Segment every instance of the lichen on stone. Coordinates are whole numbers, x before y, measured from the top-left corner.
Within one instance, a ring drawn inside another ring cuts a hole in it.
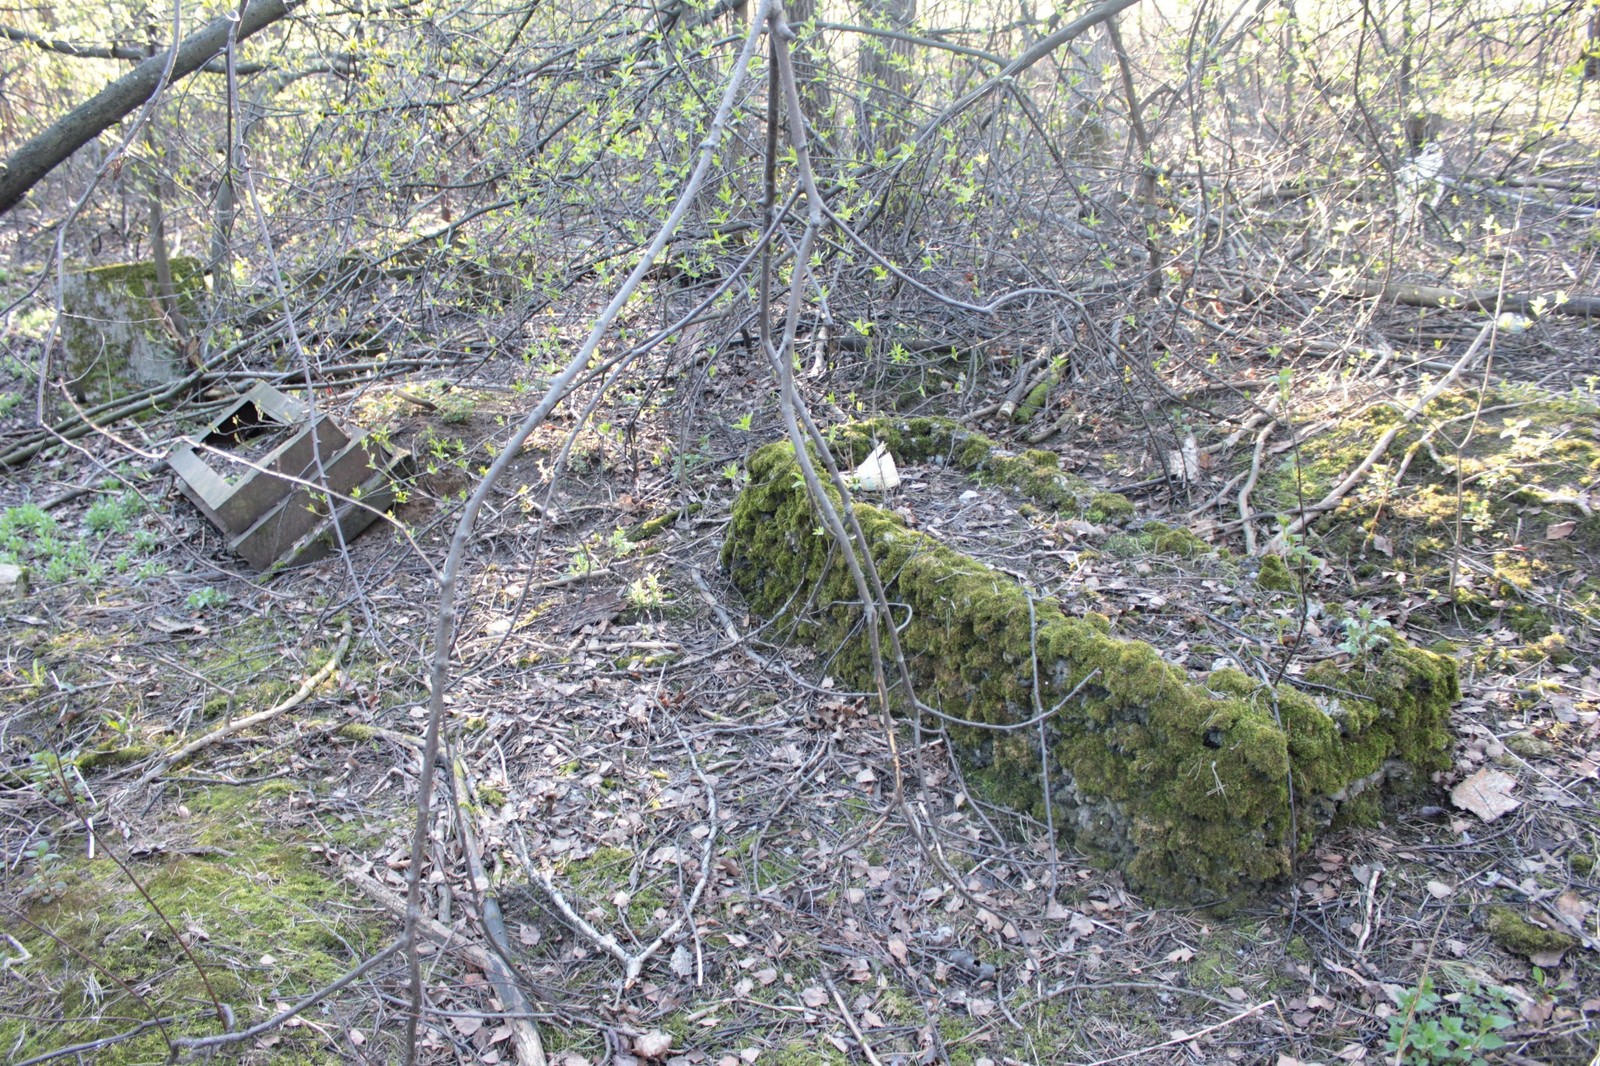
[[[890,601],[904,609],[899,635],[919,701],[961,721],[948,729],[975,792],[1041,819],[1046,812],[1040,766],[1049,765],[1051,812],[1062,835],[1155,898],[1213,902],[1244,894],[1288,871],[1291,838],[1304,847],[1348,798],[1414,772],[1441,768],[1448,743],[1446,715],[1459,693],[1454,663],[1396,640],[1349,674],[1323,663],[1312,680],[1338,696],[1311,695],[1284,684],[1273,687],[1227,669],[1198,685],[1148,644],[1114,638],[1102,620],[1068,617],[1054,599],[1035,598],[1007,576],[907,526],[891,512],[858,501],[854,510]],[[832,655],[832,671],[856,683],[870,680],[872,666],[856,589],[806,494],[791,446],[782,442],[759,450],[749,462],[750,482],[735,504],[722,561],[755,610]],[[931,454],[976,453],[971,435],[901,423],[839,431],[842,466],[871,439],[885,440],[908,461]],[[1043,753],[1039,728],[994,731],[1043,714]],[[1041,470],[1044,464],[1021,455],[1015,460]]]

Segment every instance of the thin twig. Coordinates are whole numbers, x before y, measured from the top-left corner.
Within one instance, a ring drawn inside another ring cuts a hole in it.
[[[187,1058],[194,1058],[197,1052],[253,1039],[273,1030],[325,999],[347,987],[400,951],[404,941],[398,940],[334,981],[318,989],[270,1018],[247,1029],[198,1038],[181,1037],[172,1041],[173,1047],[184,1049]]]
[[[830,975],[825,969],[822,973],[822,978],[833,997],[848,1027],[856,1039],[864,1055],[872,1066],[883,1066],[855,1019],[838,987]]]
[[[766,22],[768,2],[764,0],[753,13],[741,50],[733,63],[718,108],[699,147],[695,165],[674,206],[627,277],[594,322],[585,341],[549,386],[540,402],[524,417],[463,507],[441,575],[431,663],[429,713],[425,730],[423,764],[418,785],[417,807],[407,879],[407,940],[421,919],[421,873],[432,817],[433,793],[456,626],[457,584],[476,520],[490,492],[518,456],[524,443],[566,396],[576,379],[586,370],[604,338],[672,238],[700,192],[730,120]],[[407,1020],[405,1063],[410,1066],[415,1062],[416,1034],[422,1008],[423,982],[420,956],[413,950],[408,952],[413,1009]]]
[[[1084,1066],[1101,1066],[1147,1055],[1158,1050],[1191,1042],[1241,1021],[1275,1005],[1276,1000],[1266,1000],[1228,1019],[1190,1034],[1184,1034],[1160,1043],[1111,1057],[1097,1060]]]
[[[278,704],[263,711],[234,720],[188,743],[164,759],[140,778],[133,787],[140,788],[149,784],[173,767],[229,736],[264,723],[303,703],[320,684],[339,669],[351,642],[352,634],[352,623],[346,618],[340,641],[326,663],[303,682],[294,694]]]

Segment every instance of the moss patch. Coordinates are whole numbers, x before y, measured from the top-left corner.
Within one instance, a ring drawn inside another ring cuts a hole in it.
[[[1507,905],[1494,905],[1489,908],[1487,923],[1489,934],[1502,949],[1523,956],[1560,953],[1575,949],[1579,944],[1578,939],[1566,933],[1531,922],[1514,908]]]
[[[1304,846],[1344,798],[1386,781],[1391,759],[1425,770],[1444,765],[1447,711],[1460,694],[1453,662],[1395,641],[1357,674],[1340,674],[1330,665],[1315,680],[1346,696],[1315,697],[1289,687],[1267,688],[1237,672],[1220,671],[1206,687],[1192,683],[1147,644],[1114,639],[1091,620],[1067,617],[1053,599],[1034,600],[1010,578],[911,529],[888,511],[858,503],[855,509],[890,600],[907,608],[900,636],[921,700],[968,723],[951,727],[951,735],[969,768],[969,781],[989,798],[1042,818],[1045,813],[1038,730],[993,731],[1053,709],[1045,728],[1054,823],[1083,850],[1125,871],[1133,882],[1157,898],[1218,901],[1286,873],[1292,828]],[[823,536],[787,443],[757,451],[750,462],[750,483],[736,503],[722,560],[757,612],[781,619],[797,635],[836,654],[832,669],[859,684],[870,680],[871,666],[854,585]],[[1301,823],[1292,827],[1288,797],[1291,774]],[[1033,702],[1035,676],[1043,707]]]
[[[1283,558],[1277,555],[1268,555],[1263,558],[1256,580],[1258,587],[1270,591],[1294,593],[1299,591],[1299,583],[1295,574],[1290,571]]]
[[[1504,383],[1487,389],[1447,391],[1408,426],[1392,406],[1375,405],[1308,439],[1262,479],[1257,501],[1262,509],[1294,514],[1302,504],[1318,500],[1361,462],[1386,430],[1397,430],[1387,450],[1335,509],[1319,517],[1310,529],[1319,555],[1371,564],[1370,573],[1403,573],[1406,594],[1424,591],[1453,619],[1466,612],[1536,642],[1563,626],[1591,627],[1600,617],[1600,583],[1590,578],[1590,560],[1600,553],[1600,520],[1587,501],[1600,484],[1600,408],[1584,398],[1554,395],[1538,388]]]
[[[12,969],[26,980],[26,992],[7,993],[6,1021],[0,1021],[0,1045],[19,1058],[126,1030],[128,1017],[174,1016],[169,1035],[208,1035],[220,1031],[212,1005],[212,992],[246,1025],[267,1017],[281,1000],[289,1000],[330,982],[382,942],[384,927],[358,919],[345,890],[304,847],[267,838],[260,815],[275,800],[251,789],[210,789],[188,797],[198,844],[218,849],[215,854],[166,855],[148,860],[123,859],[130,874],[108,859],[51,859],[35,865],[28,883],[44,891],[22,893],[27,921],[6,924],[34,957]],[[95,1062],[106,1064],[165,1061],[166,1047],[160,1031],[155,1029],[96,1053]],[[284,1030],[276,1051],[297,1062],[328,1053],[314,1031]],[[194,956],[199,968],[185,956],[178,938]]]
[[[928,462],[950,464],[986,484],[997,486],[1058,511],[1081,513],[1091,504],[1094,493],[1084,481],[1060,470],[1058,455],[1038,448],[1016,454],[1006,451],[993,440],[950,419],[931,417],[896,418],[883,417],[834,428],[830,437],[842,464],[852,468],[865,460],[877,441],[885,443],[899,462]]]

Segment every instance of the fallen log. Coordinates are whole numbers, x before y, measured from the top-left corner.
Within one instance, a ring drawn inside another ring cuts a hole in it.
[[[1456,309],[1477,309],[1493,314],[1512,312],[1532,316],[1545,313],[1584,318],[1600,316],[1600,296],[1569,296],[1563,300],[1553,293],[1547,295],[1508,293],[1496,289],[1458,290],[1399,282],[1386,283],[1356,279],[1348,279],[1321,286],[1299,286],[1296,291],[1305,295],[1316,295],[1329,292],[1337,296],[1388,301],[1410,306]]]

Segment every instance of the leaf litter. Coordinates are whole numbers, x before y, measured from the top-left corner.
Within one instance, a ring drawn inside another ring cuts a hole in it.
[[[1458,713],[1457,768],[1437,781],[1456,809],[1416,804],[1324,838],[1300,859],[1295,881],[1223,915],[1147,907],[1115,877],[1053,847],[1042,825],[969,796],[939,734],[924,733],[900,749],[910,800],[955,883],[922,851],[893,796],[894,758],[867,694],[841,690],[815,653],[764,644],[714,570],[718,511],[674,524],[644,552],[610,545],[614,531],[640,513],[676,505],[673,479],[639,477],[625,505],[609,499],[604,468],[565,482],[559,537],[535,557],[519,511],[507,510],[486,528],[457,656],[465,666],[447,699],[465,794],[445,813],[424,876],[427,913],[446,923],[480,914],[452,818],[470,818],[555,1062],[754,1063],[795,1046],[908,1062],[1098,1061],[1138,1052],[1138,1062],[1377,1062],[1400,995],[1425,976],[1507,990],[1518,1011],[1517,1047],[1555,1062],[1578,1045],[1600,1004],[1594,969],[1595,878],[1572,861],[1594,844],[1600,674],[1591,663],[1526,662],[1480,673]],[[1214,607],[1258,598],[1200,562],[1103,550],[1124,528],[1040,519],[992,488],[968,499],[949,473],[903,468],[902,502],[926,527],[1068,596],[1073,610],[1101,612],[1198,675],[1213,667]],[[374,676],[347,669],[296,728],[288,771],[317,784],[278,816],[277,829],[320,834],[319,859],[400,892],[408,859],[404,799],[412,790],[421,680],[402,667]],[[448,1014],[425,1031],[426,1047],[503,1061],[512,1033],[493,1019],[493,988],[447,953],[438,955],[430,1002]],[[1586,939],[1542,977],[1487,936],[1482,907],[1502,900]],[[234,602],[315,645],[317,596],[340,580],[336,563],[284,576],[267,596]],[[681,928],[625,989],[614,958],[554,913],[521,864],[519,852],[551,876],[579,916],[632,954],[682,918]],[[424,586],[423,573],[390,567],[390,584],[364,594],[392,650],[420,647],[427,613],[406,589]],[[159,663],[165,644],[198,642],[210,633],[155,621],[180,616],[176,594],[117,607],[165,642],[122,648],[119,677]],[[1273,653],[1272,628],[1237,614],[1229,657]],[[626,589],[652,570],[661,576],[658,602],[630,605]],[[368,539],[352,548],[358,565],[381,573],[386,553]],[[393,1019],[381,1009],[347,1031],[375,1041]],[[249,773],[248,752],[211,761],[207,773]],[[378,729],[357,744],[318,722]],[[706,842],[712,854],[704,892],[689,911]],[[603,565],[573,569],[580,547]],[[1489,645],[1514,651],[1517,639],[1494,636]],[[1073,580],[1049,576],[1067,558]]]

